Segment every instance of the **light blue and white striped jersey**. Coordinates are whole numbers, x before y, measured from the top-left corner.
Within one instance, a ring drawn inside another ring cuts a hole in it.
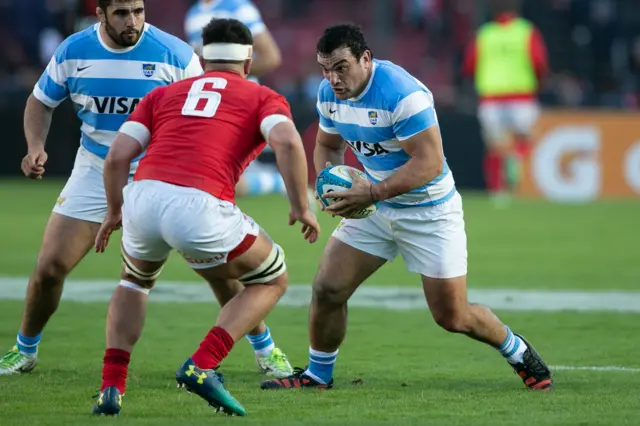
[[[222,19],[235,19],[246,25],[250,30],[254,37],[266,30],[266,27],[256,6],[249,0],[213,0],[206,2],[201,0],[192,6],[188,11],[185,18],[185,34],[189,43],[198,53],[202,47],[202,30],[213,18]]]
[[[60,45],[34,88],[33,96],[46,105],[55,108],[68,97],[74,102],[81,124],[81,146],[93,155],[96,164],[101,165],[120,127],[128,118],[143,97],[158,86],[164,86],[176,81],[200,75],[203,71],[198,57],[187,43],[149,24],[145,24],[140,39],[136,45],[129,48],[116,50],[109,48],[102,39],[99,32],[100,24],[96,24],[83,31],[71,35]]]
[[[340,135],[350,147],[364,168],[370,180],[377,183],[391,176],[411,158],[401,147],[401,142],[430,127],[438,124],[432,93],[419,81],[402,68],[388,61],[374,60],[371,78],[363,93],[356,98],[345,100],[338,100],[326,79],[322,81],[319,88],[317,108],[319,116],[319,126],[325,132]],[[456,193],[454,180],[445,158],[443,172],[432,181],[417,189],[385,201],[388,206],[396,208],[437,205],[451,198]]]

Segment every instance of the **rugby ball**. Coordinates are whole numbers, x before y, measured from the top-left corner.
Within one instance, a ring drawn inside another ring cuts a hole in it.
[[[320,202],[326,207],[340,200],[340,198],[323,198],[322,195],[332,192],[339,192],[347,190],[352,186],[352,179],[349,173],[349,170],[356,172],[361,177],[366,180],[366,175],[358,169],[344,165],[338,165],[325,168],[318,175],[315,182],[316,192],[318,194]],[[369,217],[376,212],[378,203],[377,202],[348,217],[358,219]]]

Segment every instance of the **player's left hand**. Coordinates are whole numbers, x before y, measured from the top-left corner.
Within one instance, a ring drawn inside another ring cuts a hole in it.
[[[104,252],[108,244],[112,232],[120,228],[121,226],[122,217],[121,214],[113,215],[115,214],[107,214],[96,237],[95,242],[95,248],[96,252],[100,253]]]
[[[371,192],[371,183],[367,180],[360,177],[356,172],[349,170],[349,173],[352,179],[352,187],[345,191],[335,192],[330,192],[323,195],[323,198],[341,199],[323,210],[329,213],[347,218],[352,214],[365,208],[373,204],[373,200]]]

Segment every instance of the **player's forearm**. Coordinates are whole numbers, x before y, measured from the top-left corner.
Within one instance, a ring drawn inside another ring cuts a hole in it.
[[[303,146],[301,140],[296,143],[292,143],[289,147],[284,147],[276,151],[276,160],[279,172],[283,178],[292,209],[302,213],[309,208],[307,194],[308,171],[306,158]]]
[[[24,130],[29,152],[44,150],[46,139],[49,131],[53,113],[53,109],[48,107],[31,95],[27,101],[24,114]]]
[[[122,192],[128,181],[130,170],[130,163],[118,160],[114,160],[108,157],[106,158],[104,165],[104,182],[108,208],[108,213],[111,215],[120,215],[123,202],[123,197]]]
[[[340,165],[344,164],[344,148],[335,148],[323,145],[316,143],[314,151],[314,164],[317,175],[321,171],[326,168],[326,163],[329,162],[333,165]]]
[[[255,54],[251,68],[251,75],[258,77],[260,77],[274,70],[280,66],[282,60],[281,57],[281,53],[276,43],[269,32],[265,31],[257,35],[254,39],[254,46]]]
[[[371,190],[374,201],[379,201],[389,199],[399,195],[404,194],[421,187],[433,180],[443,172],[444,162],[443,158],[423,159],[414,157],[397,170],[392,176],[372,186]]]
[[[279,66],[280,62],[279,58],[268,56],[256,56],[252,64],[251,69],[251,75],[257,77],[261,77],[277,68]]]

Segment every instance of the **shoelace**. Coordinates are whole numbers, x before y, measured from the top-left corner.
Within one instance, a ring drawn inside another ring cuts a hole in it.
[[[532,375],[543,375],[547,374],[547,368],[543,366],[543,364],[538,360],[532,357],[531,357],[525,365],[526,367]]]
[[[298,378],[303,375],[303,374],[306,370],[306,368],[304,368],[294,367],[293,372],[293,376]]]

